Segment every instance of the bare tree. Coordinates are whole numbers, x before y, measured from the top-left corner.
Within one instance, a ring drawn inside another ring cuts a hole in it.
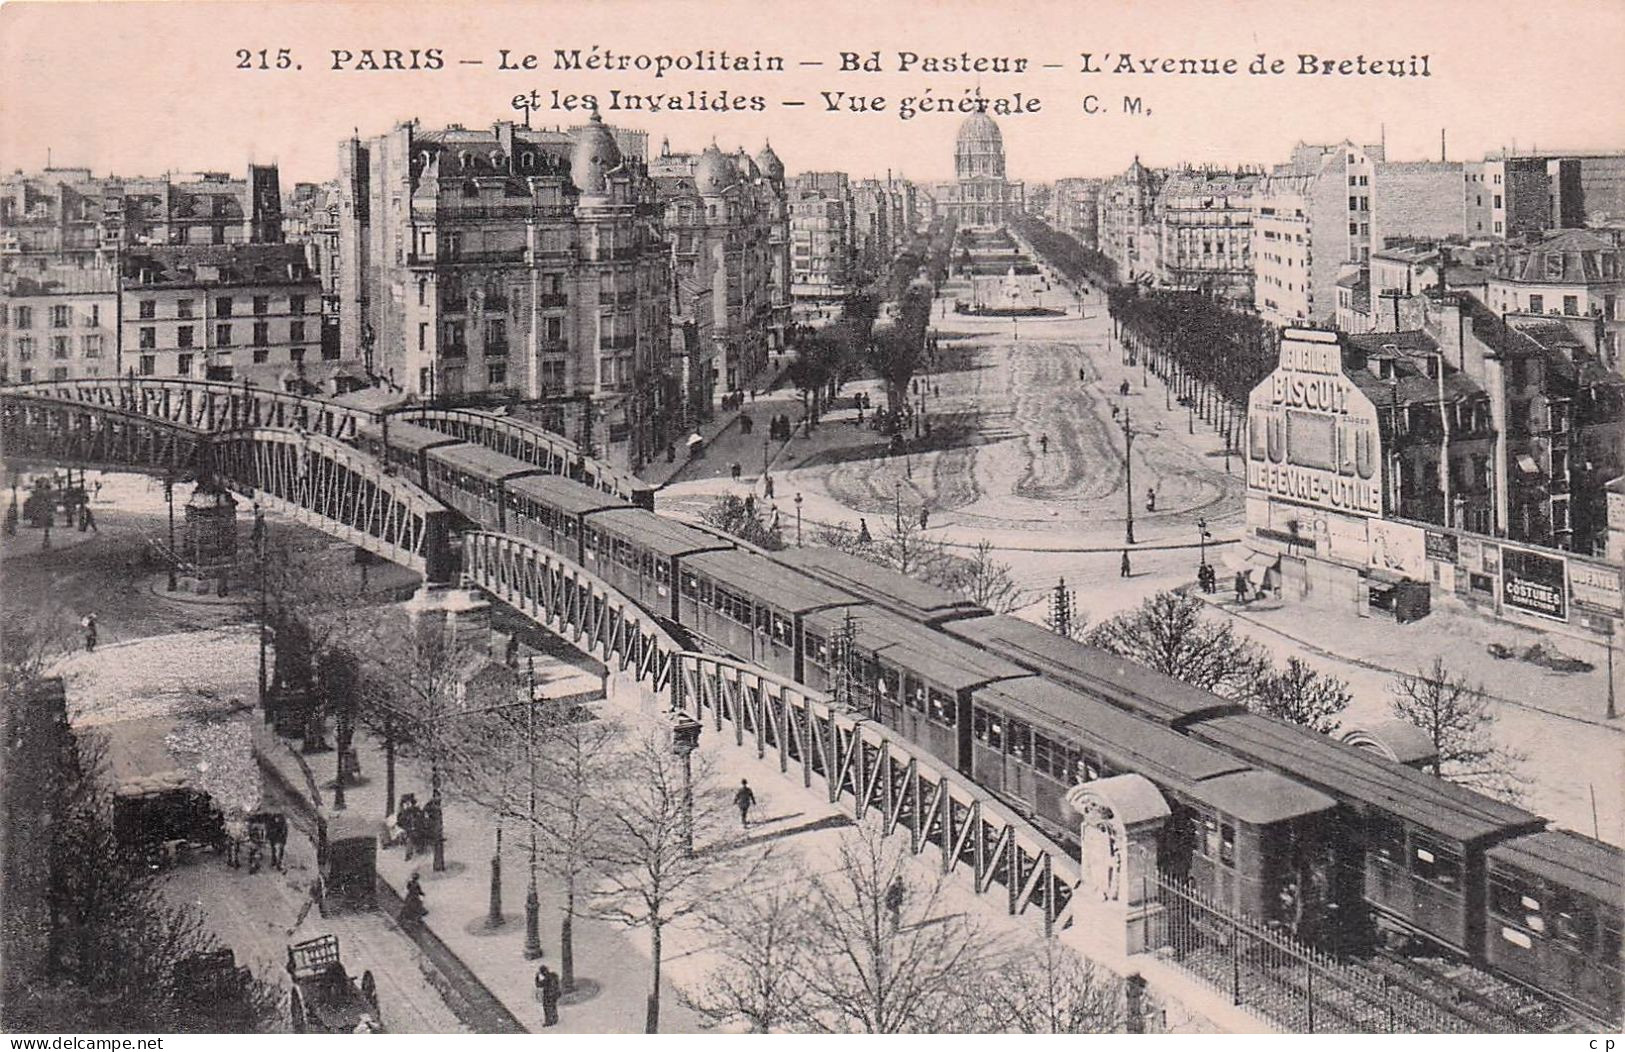
[[[804,1012],[802,987],[796,976],[809,966],[805,959],[813,948],[809,943],[805,888],[792,880],[793,872],[788,865],[771,866],[765,854],[756,871],[784,879],[767,887],[754,887],[750,894],[722,897],[704,911],[707,927],[716,940],[712,949],[722,960],[705,977],[697,989],[680,992],[681,1001],[714,1026],[744,1022],[755,1033],[769,1033],[784,1027]]]
[[[24,687],[41,678],[56,660],[71,649],[73,636],[70,620],[60,603],[49,601],[41,607],[27,607],[8,602],[0,616],[0,689],[7,691]]]
[[[1252,690],[1248,704],[1253,710],[1327,734],[1333,733],[1339,726],[1338,716],[1353,700],[1345,681],[1321,674],[1296,657],[1290,657],[1284,670],[1263,669]]]
[[[886,521],[884,532],[877,546],[864,546],[873,549],[863,554],[901,573],[947,587],[953,587],[956,573],[953,557],[949,555],[942,542],[927,535],[920,527],[917,519],[909,515],[897,514]]]
[[[977,545],[972,556],[959,566],[954,576],[955,587],[970,600],[996,613],[1008,613],[1025,605],[1026,595],[1015,583],[1009,565],[994,558],[994,549],[990,541],[983,539]]]
[[[616,769],[614,747],[621,735],[620,727],[597,720],[583,720],[575,709],[553,708],[544,724],[536,757],[539,774],[532,784],[535,806],[524,815],[540,839],[532,855],[533,862],[557,881],[563,891],[560,937],[561,983],[566,992],[574,987],[573,921],[580,912],[579,899],[596,859],[604,857],[599,845],[606,829],[596,812],[594,801],[604,798]]]
[[[951,911],[945,900],[945,877],[939,873],[923,880],[911,877],[907,842],[885,837],[877,828],[861,827],[843,837],[834,872],[812,878],[807,896],[807,935],[812,951],[801,958],[795,976],[804,994],[786,1019],[793,1029],[831,1033],[939,1032],[953,1028],[967,1013],[966,997],[976,995],[995,945],[972,917]],[[894,912],[887,900],[895,901],[894,885],[902,892]]]
[[[684,759],[673,753],[669,738],[658,731],[642,735],[614,757],[621,777],[611,789],[593,800],[591,820],[600,824],[603,835],[593,844],[590,862],[601,880],[592,897],[591,910],[597,917],[631,928],[646,928],[650,935],[651,973],[646,1008],[646,1033],[659,1032],[664,933],[667,926],[700,910],[712,893],[710,878],[720,857],[713,851],[692,851],[690,843],[708,839],[719,824],[721,802],[701,753],[693,754],[692,793],[684,769]]]
[[[430,798],[437,816],[433,836],[433,867],[437,872],[445,869],[444,836],[439,824],[443,809],[443,782],[459,733],[453,724],[463,706],[461,689],[478,657],[477,649],[458,637],[455,619],[427,614],[402,624],[393,620],[379,627],[367,656],[378,689],[370,693],[369,708],[387,719],[397,742],[420,753],[430,765]]]
[[[1126,1026],[1123,982],[1050,937],[1021,944],[988,970],[976,1000],[975,1029],[979,1031],[1068,1034],[1121,1032]]]
[[[1262,650],[1248,638],[1236,635],[1230,622],[1209,617],[1201,600],[1172,591],[1162,591],[1145,600],[1140,607],[1098,624],[1086,637],[1086,642],[1196,686],[1234,700],[1244,700],[1266,663]]]
[[[1437,656],[1431,665],[1413,674],[1400,674],[1391,685],[1391,709],[1397,717],[1420,728],[1427,735],[1438,757],[1431,765],[1433,774],[1516,802],[1523,795],[1516,771],[1527,757],[1514,749],[1496,745],[1493,739],[1494,716],[1482,688],[1469,682],[1465,675],[1454,675]]]
[[[704,523],[767,550],[781,550],[786,547],[782,530],[777,522],[770,522],[763,516],[761,505],[753,498],[742,498],[732,493],[716,497],[700,517]]]

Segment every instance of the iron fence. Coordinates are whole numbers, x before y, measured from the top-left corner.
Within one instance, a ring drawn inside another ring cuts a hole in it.
[[[1307,1033],[1463,1033],[1480,1029],[1448,1008],[1383,976],[1334,958],[1256,920],[1219,906],[1181,879],[1159,872],[1144,889],[1151,905],[1150,945],[1161,947],[1156,953],[1199,981],[1289,1031]]]

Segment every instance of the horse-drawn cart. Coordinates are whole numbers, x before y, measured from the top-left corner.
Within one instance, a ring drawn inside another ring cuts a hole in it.
[[[293,982],[290,1011],[295,1032],[351,1033],[361,1028],[364,1017],[372,1021],[374,1031],[382,1026],[374,979],[370,971],[364,971],[359,982],[351,978],[341,960],[338,938],[333,935],[324,935],[289,946],[286,968]]]

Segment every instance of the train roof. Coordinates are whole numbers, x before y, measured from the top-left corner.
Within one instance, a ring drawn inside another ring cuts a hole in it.
[[[1191,733],[1252,762],[1281,771],[1333,795],[1378,807],[1414,824],[1466,844],[1509,832],[1538,829],[1544,821],[1534,814],[1384,758],[1372,752],[1338,742],[1309,729],[1257,714],[1222,716],[1192,725]]]
[[[1585,893],[1617,910],[1625,896],[1625,854],[1619,847],[1567,830],[1545,830],[1517,838],[1490,848],[1486,853],[1491,860],[1507,863],[1559,885]]]
[[[546,474],[544,469],[477,445],[465,444],[457,446],[441,447],[430,450],[427,455],[429,460],[439,462],[489,481],[498,481],[519,475]]]
[[[510,493],[530,498],[569,514],[577,514],[607,508],[624,506],[624,502],[614,496],[559,475],[545,474],[522,477],[513,482],[507,487]]]
[[[427,447],[435,445],[454,445],[467,441],[454,435],[402,421],[392,421],[387,426],[389,445],[416,453]],[[357,433],[361,437],[383,439],[386,427],[378,423],[366,423],[357,428]]]
[[[730,547],[728,541],[678,521],[638,508],[620,506],[592,514],[586,525],[615,537],[635,542],[663,556],[681,556],[703,551]]]
[[[1249,824],[1261,826],[1333,810],[1338,806],[1336,800],[1317,790],[1270,771],[1253,769],[1221,775],[1203,782],[1199,787],[1199,795],[1219,810]]]
[[[967,616],[987,612],[984,608],[952,590],[925,582],[854,555],[829,548],[790,548],[772,554],[775,560],[813,575],[826,582],[922,620],[938,620],[946,617]]]
[[[710,578],[714,582],[757,600],[794,613],[802,613],[829,606],[863,603],[861,599],[758,554],[738,549],[698,553],[683,558],[683,565]]]
[[[1003,679],[1032,676],[1029,670],[933,630],[893,611],[876,606],[822,610],[808,615],[805,622],[809,628],[831,638],[842,626],[849,609],[852,614],[861,650],[878,654],[889,661],[917,672],[929,680],[956,691]]]
[[[1135,716],[1060,683],[1035,677],[997,682],[978,691],[977,699],[995,705],[1011,716],[1045,729],[1050,737],[1065,734],[1126,769],[1185,791],[1195,791],[1198,782],[1251,769],[1247,762],[1160,725]]]
[[[1036,624],[1006,614],[953,621],[942,626],[942,630],[978,644],[1034,669],[1159,723],[1177,725],[1187,721],[1241,711],[1240,707],[1215,695],[1095,647],[1071,640]]]

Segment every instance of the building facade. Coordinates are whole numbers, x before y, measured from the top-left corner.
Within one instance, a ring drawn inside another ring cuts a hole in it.
[[[851,213],[849,180],[843,172],[807,172],[796,176],[789,188],[789,201],[791,252],[790,258],[792,295],[797,303],[814,310],[838,302],[852,290],[855,265],[849,223]]]
[[[512,404],[615,463],[639,466],[675,434],[681,415],[670,370],[670,252],[662,226],[662,204],[643,161],[623,158],[614,134],[596,116],[578,132],[527,129],[504,121],[488,129],[425,130],[410,122],[371,140],[350,139],[340,149],[340,252],[347,262],[339,279],[341,345],[401,393],[436,403]]]
[[[763,373],[771,357],[784,349],[789,320],[790,218],[782,165],[769,147],[753,160],[744,150],[725,155],[714,143],[699,154],[672,153],[666,143],[651,167],[671,245],[673,274],[672,324],[679,333],[682,382],[693,423],[710,416],[717,390],[736,391]]]
[[[0,272],[35,273],[56,267],[116,266],[118,254],[129,249],[166,245],[272,244],[282,241],[279,175],[275,165],[250,165],[242,179],[223,172],[169,174],[155,178],[94,177],[89,169],[55,168],[34,175],[17,172],[0,182]]]
[[[1130,167],[1121,175],[1106,182],[1098,196],[1097,238],[1099,250],[1112,260],[1122,283],[1153,283],[1157,277],[1161,238],[1156,206],[1163,179],[1162,174],[1145,168],[1136,157]]]
[[[1098,205],[1101,183],[1098,179],[1069,178],[1057,180],[1052,189],[1048,219],[1053,227],[1070,235],[1086,247],[1097,247]]]
[[[1625,272],[1618,238],[1589,230],[1565,230],[1497,246],[1490,268],[1486,304],[1495,311],[1594,319],[1599,329],[1598,342],[1604,362],[1615,367],[1625,338]]]
[[[1180,289],[1199,290],[1222,297],[1237,305],[1250,306],[1253,298],[1252,233],[1252,199],[1262,177],[1243,173],[1185,170],[1169,174],[1159,190],[1154,213],[1161,229],[1156,274],[1159,284]]]
[[[117,271],[110,266],[61,266],[19,274],[0,275],[0,383],[121,376],[118,335],[119,287]]]
[[[336,346],[325,350],[322,343],[321,287],[310,269],[303,248],[296,245],[229,245],[221,246],[162,246],[134,250],[123,255],[119,318],[122,371],[124,375],[243,382],[304,394],[337,394],[365,382],[359,369],[344,363]]]

